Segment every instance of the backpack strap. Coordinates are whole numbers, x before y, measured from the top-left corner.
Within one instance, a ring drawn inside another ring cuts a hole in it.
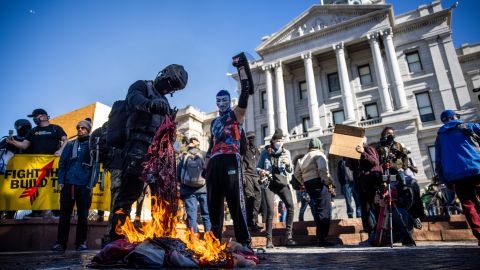
[[[468,137],[469,137],[477,150],[480,151],[480,136],[479,136],[471,129],[464,123],[460,123],[455,126],[461,131]]]

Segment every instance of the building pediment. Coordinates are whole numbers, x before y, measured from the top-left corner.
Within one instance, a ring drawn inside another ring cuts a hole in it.
[[[345,24],[368,18],[370,13],[371,15],[388,12],[391,14],[391,5],[314,5],[280,30],[264,41],[256,50],[261,56],[261,52],[268,49],[294,41],[297,41],[315,34],[328,31]]]

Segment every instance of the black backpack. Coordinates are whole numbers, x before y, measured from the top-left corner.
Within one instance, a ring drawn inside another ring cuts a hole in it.
[[[127,138],[127,129],[126,125],[128,120],[127,104],[125,100],[119,100],[114,102],[110,113],[108,119],[109,124],[107,129],[106,140],[106,144],[110,147],[114,147],[120,149],[124,148]],[[151,96],[153,92],[153,85],[151,81],[143,81],[147,87],[148,96]]]
[[[106,141],[107,137],[108,122],[105,122],[103,126],[96,129],[91,133],[89,141],[90,150],[92,154],[92,158],[95,162],[96,159],[97,153],[98,150],[98,162],[103,164],[108,163],[108,162],[110,158],[110,147],[108,146]]]

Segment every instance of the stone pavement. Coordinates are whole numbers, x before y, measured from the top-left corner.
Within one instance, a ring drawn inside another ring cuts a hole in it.
[[[410,248],[398,246],[393,248],[387,247],[374,247],[340,246],[332,248],[303,247],[299,248],[276,248],[259,255],[262,259],[260,263],[255,269],[379,269],[480,269],[480,248],[476,242],[422,242],[416,247]],[[64,255],[52,252],[8,252],[0,253],[0,269],[87,269],[91,259],[98,251],[79,252],[67,251]]]

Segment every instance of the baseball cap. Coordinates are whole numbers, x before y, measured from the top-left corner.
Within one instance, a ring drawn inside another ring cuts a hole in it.
[[[38,108],[36,109],[34,109],[32,113],[26,117],[35,117],[42,114],[48,115],[48,114],[44,109]]]
[[[448,120],[449,119],[450,119],[456,115],[459,116],[461,116],[454,111],[452,110],[446,110],[442,112],[440,118],[442,122],[444,122]]]

